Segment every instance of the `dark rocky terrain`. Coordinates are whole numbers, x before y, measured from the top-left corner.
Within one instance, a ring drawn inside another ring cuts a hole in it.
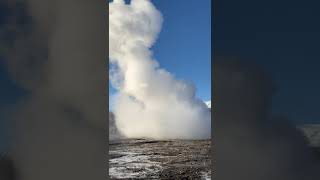
[[[211,140],[173,140],[163,141],[140,139],[127,139],[129,140],[111,141],[109,144],[109,178],[112,179],[211,179],[211,167],[212,163],[211,160]]]
[[[187,140],[173,140],[163,141],[140,139],[129,139],[125,140],[115,140],[109,142],[109,178],[112,179],[210,179],[214,173],[210,171],[213,164],[210,157],[212,150],[210,140],[201,140],[197,141]],[[0,180],[16,180],[17,172],[11,158],[5,154],[1,154],[0,157]],[[309,140],[311,146],[319,153],[319,160],[320,158],[320,125],[309,125],[299,126]]]
[[[210,170],[213,165],[211,161],[211,144],[209,140],[198,141],[184,140],[179,140],[161,141],[141,139],[126,139],[128,140],[109,141],[109,177],[112,179],[211,179],[213,173]],[[298,127],[304,134],[309,141],[310,147],[314,150],[316,154],[319,154],[319,161],[320,159],[320,125],[314,124],[299,126]]]

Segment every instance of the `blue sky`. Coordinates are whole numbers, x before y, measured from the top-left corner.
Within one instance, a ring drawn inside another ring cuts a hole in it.
[[[152,1],[161,12],[164,18],[164,23],[158,40],[153,48],[155,59],[159,62],[161,67],[173,74],[179,79],[183,79],[194,83],[197,89],[196,97],[206,101],[211,99],[211,0],[164,0],[154,0]],[[116,92],[109,83],[109,96]]]

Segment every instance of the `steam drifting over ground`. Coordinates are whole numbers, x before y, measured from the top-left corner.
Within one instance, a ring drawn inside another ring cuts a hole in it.
[[[154,138],[158,139],[173,138],[200,139],[209,138],[211,133],[211,121],[210,112],[204,103],[195,97],[195,87],[191,84],[181,80],[177,80],[174,76],[165,70],[160,68],[158,62],[152,58],[152,53],[150,49],[155,42],[160,31],[163,19],[161,14],[149,0],[132,0],[130,4],[125,4],[124,0],[115,0],[109,4],[109,60],[114,65],[110,72],[111,82],[118,92],[115,98],[114,109],[117,128],[126,136],[132,138]]]

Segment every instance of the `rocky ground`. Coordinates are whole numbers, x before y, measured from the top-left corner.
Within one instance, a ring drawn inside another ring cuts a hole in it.
[[[126,139],[128,140],[114,141],[109,141],[109,177],[112,179],[211,179],[211,168],[212,164],[210,156],[211,152],[211,145],[210,140],[197,141],[185,140],[179,140],[161,141],[141,139]],[[309,125],[298,126],[306,136],[313,150],[318,154],[320,159],[320,124],[307,124]]]
[[[211,179],[211,157],[210,159],[211,151],[211,140],[179,140],[161,141],[141,139],[128,139],[130,140],[112,141],[109,142],[109,178],[112,179]]]

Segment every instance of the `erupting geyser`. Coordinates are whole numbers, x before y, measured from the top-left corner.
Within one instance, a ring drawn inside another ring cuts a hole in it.
[[[165,70],[160,68],[158,62],[152,58],[152,52],[150,49],[155,42],[161,29],[162,21],[162,15],[149,0],[131,0],[131,4],[127,4],[122,0],[115,0],[109,4],[109,60],[113,66],[110,70],[111,84],[118,90],[114,104],[114,111],[116,118],[116,124],[118,128],[126,137],[133,138],[144,138],[167,139],[171,138],[188,139],[203,139],[210,138],[211,132],[211,114],[205,103],[195,97],[195,87],[191,84],[181,80],[177,80],[174,76]]]

